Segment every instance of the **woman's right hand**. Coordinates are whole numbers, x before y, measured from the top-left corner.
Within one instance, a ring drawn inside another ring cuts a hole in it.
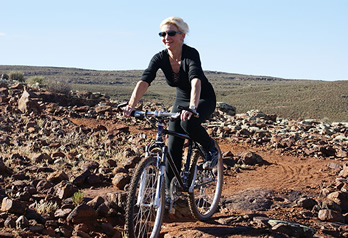
[[[127,117],[131,117],[130,116],[132,112],[133,110],[134,112],[134,108],[128,105],[124,107],[123,110],[123,115]]]

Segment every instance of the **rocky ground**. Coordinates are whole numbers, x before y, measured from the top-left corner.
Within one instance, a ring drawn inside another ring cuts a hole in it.
[[[146,143],[150,141],[154,132],[145,122],[124,118],[115,108],[116,103],[102,95],[88,92],[76,92],[69,95],[57,94],[38,89],[30,88],[23,84],[4,81],[0,83],[0,230],[0,237],[123,237],[124,206],[131,174],[143,151]],[[348,169],[346,165],[348,146],[348,123],[332,123],[313,120],[298,121],[280,118],[256,110],[236,115],[233,107],[221,103],[210,121],[205,124],[208,131],[219,143],[224,155],[224,188],[219,210],[209,222],[199,222],[191,218],[184,200],[177,203],[175,215],[167,215],[160,236],[168,237],[348,237],[348,198],[347,185]],[[148,103],[142,107],[153,110],[162,106]]]

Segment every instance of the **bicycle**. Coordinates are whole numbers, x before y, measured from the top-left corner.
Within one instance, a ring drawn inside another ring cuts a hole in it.
[[[192,214],[196,219],[204,221],[210,219],[217,209],[221,195],[223,180],[223,167],[221,151],[216,141],[215,144],[219,152],[219,157],[217,165],[212,169],[207,170],[202,168],[205,160],[205,154],[201,146],[187,135],[164,129],[166,120],[178,120],[181,112],[175,113],[156,111],[133,111],[131,116],[149,121],[153,127],[157,129],[156,139],[145,147],[145,158],[140,161],[132,177],[127,201],[125,221],[125,230],[128,237],[158,237],[160,233],[165,207],[165,182],[166,160],[168,160],[170,166],[174,173],[174,177],[171,182],[169,192],[171,200],[174,201],[184,194],[188,195],[187,197],[190,210]],[[165,142],[165,135],[175,136],[188,140],[188,146],[185,164],[183,161],[183,169],[180,174],[168,152],[168,148]],[[192,112],[195,117],[199,114],[189,108],[179,107],[180,111],[185,110]],[[169,212],[173,211],[173,201],[169,206]],[[149,117],[154,118],[157,123],[150,121]],[[124,103],[117,106],[120,108],[127,105]]]

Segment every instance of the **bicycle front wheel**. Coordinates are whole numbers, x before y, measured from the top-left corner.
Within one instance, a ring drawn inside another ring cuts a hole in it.
[[[204,158],[203,154],[198,150],[194,156],[194,160],[190,172],[190,181],[194,183],[194,187],[193,192],[189,194],[189,206],[192,214],[196,219],[204,221],[210,219],[217,209],[219,204],[219,201],[221,196],[223,180],[223,161],[220,148],[216,142],[215,143],[217,148],[219,152],[219,157],[217,165],[213,169],[209,170],[203,169]]]
[[[157,166],[157,159],[154,157],[147,157],[138,165],[131,182],[129,194],[128,195],[126,211],[126,229],[127,237],[133,238],[134,237],[158,237],[160,232],[164,211],[164,196],[165,198],[164,181],[158,181],[165,178],[164,176],[160,176],[160,170]]]

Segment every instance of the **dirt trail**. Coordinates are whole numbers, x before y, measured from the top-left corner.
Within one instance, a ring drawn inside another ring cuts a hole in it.
[[[261,188],[269,190],[273,190],[280,193],[288,193],[292,191],[297,191],[318,194],[321,186],[325,181],[329,180],[328,176],[327,167],[328,161],[322,160],[315,158],[301,158],[281,155],[273,151],[265,151],[261,148],[250,148],[245,146],[234,145],[226,141],[219,142],[222,152],[230,151],[235,154],[247,151],[253,151],[262,156],[263,159],[269,163],[268,165],[263,165],[243,170],[239,173],[228,171],[225,172],[223,191],[222,195],[224,199],[236,193],[252,188]],[[175,221],[164,223],[162,230],[162,235],[168,237],[215,237],[219,236],[228,237],[232,237],[259,236],[258,231],[253,230],[248,233],[249,229],[245,228],[242,223],[235,227],[223,225],[219,223],[219,219],[228,219],[234,216],[249,214],[254,212],[246,211],[237,211],[232,213],[217,212],[209,222],[201,222],[193,220],[189,221]],[[283,210],[270,210],[264,213],[272,216],[276,219],[288,219],[288,209]]]
[[[283,155],[275,150],[267,150],[261,147],[257,148],[233,143],[226,139],[220,139],[219,142],[222,152],[231,152],[235,155],[242,152],[253,151],[262,157],[267,163],[263,165],[254,166],[250,168],[242,169],[238,172],[233,169],[224,170],[224,183],[222,195],[222,199],[226,199],[235,194],[242,191],[253,188],[261,188],[267,190],[271,190],[281,194],[296,192],[318,195],[323,184],[334,179],[334,174],[330,177],[328,166],[329,161],[316,158],[305,158]],[[228,219],[253,213],[253,211],[238,211],[230,212],[218,211],[209,222],[201,222],[188,218],[184,220],[172,219],[169,221],[164,222],[161,232],[161,237],[241,237],[252,236],[257,237],[264,236],[263,232],[259,234],[257,229],[249,230],[248,225],[242,222],[234,226],[220,224],[220,219]],[[293,222],[303,222],[311,225],[311,220],[305,220],[297,219],[297,212],[292,209],[287,208],[281,209],[278,208],[265,211],[264,214],[275,219],[282,219]],[[110,187],[94,190],[84,191],[86,197],[91,197],[116,190]],[[74,123],[87,126],[92,121],[75,119]],[[130,133],[136,133],[145,131],[136,127],[130,127]],[[109,131],[114,125],[108,124],[107,126]],[[154,133],[150,130],[145,132],[149,134]]]

